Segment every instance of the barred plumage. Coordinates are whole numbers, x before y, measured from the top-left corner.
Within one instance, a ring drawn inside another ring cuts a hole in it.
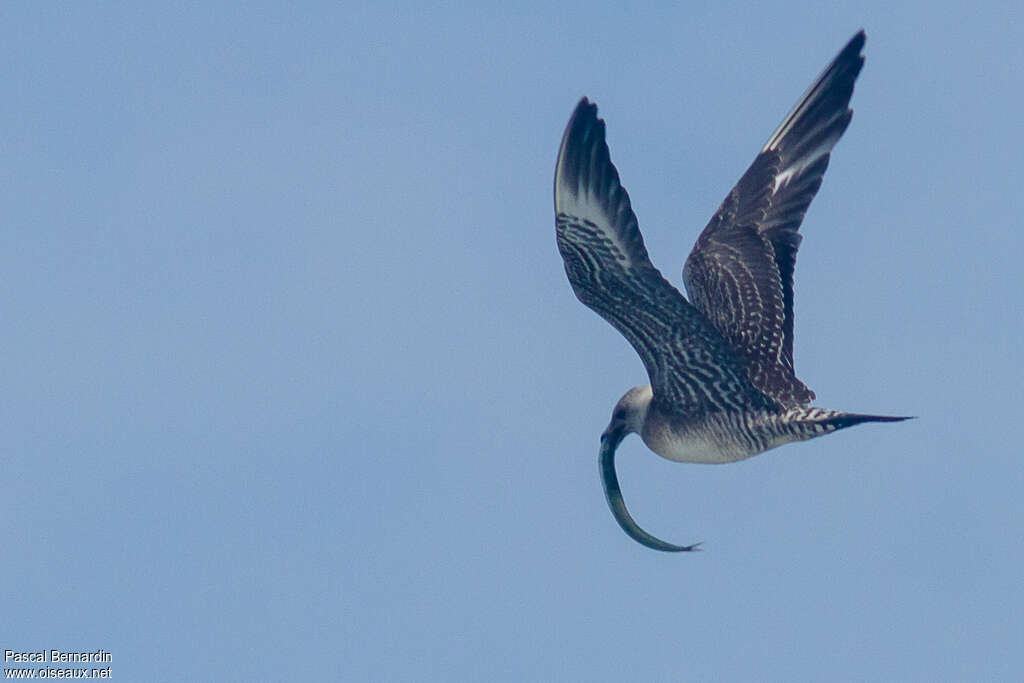
[[[617,521],[632,538],[649,547],[669,551],[695,550],[697,546],[674,546],[647,534],[633,521],[624,504],[614,468],[614,452],[624,436],[635,431],[653,451],[669,459],[685,462],[722,463],[744,459],[786,443],[813,438],[854,424],[902,420],[907,418],[852,414],[808,406],[815,394],[795,376],[793,360],[793,273],[803,216],[820,186],[832,149],[850,122],[849,100],[863,61],[864,32],[857,33],[829,65],[776,130],[698,238],[682,272],[690,302],[660,274],[649,259],[630,201],[611,159],[597,107],[583,97],[569,121],[559,151],[554,184],[557,241],[574,294],[626,336],[642,360],[651,384],[628,391],[615,407],[611,422],[602,436],[601,473],[608,501]]]

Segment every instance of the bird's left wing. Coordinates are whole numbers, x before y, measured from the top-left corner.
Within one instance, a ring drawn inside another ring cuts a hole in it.
[[[753,388],[725,340],[707,321],[661,274],[650,261],[627,194],[612,163],[605,139],[605,123],[597,117],[597,107],[584,98],[578,105],[566,128],[558,156],[554,187],[557,241],[569,280],[578,299],[608,321],[626,337],[645,364],[656,401],[663,410],[680,413],[709,412],[765,405],[765,398]]]

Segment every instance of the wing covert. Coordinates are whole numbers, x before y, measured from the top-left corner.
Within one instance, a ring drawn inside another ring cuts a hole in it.
[[[796,377],[793,362],[793,277],[797,252],[802,238],[798,230],[808,207],[820,187],[833,148],[849,124],[853,113],[848,107],[856,79],[863,65],[864,31],[857,33],[794,106],[719,208],[698,239],[684,267],[683,277],[690,299],[724,337],[744,365],[751,382],[758,389],[782,404],[807,403],[814,399],[814,393]]]
[[[668,412],[706,412],[766,405],[766,399],[754,389],[724,339],[692,305],[662,276],[649,259],[627,194],[612,163],[605,139],[605,124],[597,115],[597,107],[584,98],[578,105],[566,129],[559,152],[555,176],[556,237],[570,283],[578,299],[599,314],[623,334],[638,353],[648,373],[657,403]]]

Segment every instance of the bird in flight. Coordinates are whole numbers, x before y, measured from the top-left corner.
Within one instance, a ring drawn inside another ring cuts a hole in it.
[[[688,300],[661,275],[648,256],[627,192],[621,184],[605,140],[605,124],[588,98],[581,99],[568,123],[559,150],[554,182],[557,242],[574,295],[623,334],[641,358],[651,384],[630,389],[617,403],[601,440],[599,464],[606,497],[616,521],[630,537],[649,548],[673,552],[698,550],[699,543],[685,546],[667,543],[642,530],[625,507],[614,465],[615,451],[624,438],[635,431],[656,454],[677,462],[724,463],[742,460],[786,443],[806,440],[861,423],[902,421],[909,418],[849,413],[810,406],[815,395],[795,374],[793,362],[793,277],[802,220],[821,183],[833,148],[851,121],[850,97],[863,62],[864,31],[850,40],[777,128],[699,236],[682,270]]]

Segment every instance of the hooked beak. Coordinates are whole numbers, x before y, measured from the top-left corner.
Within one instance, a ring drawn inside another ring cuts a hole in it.
[[[601,441],[602,449],[605,447],[606,443],[610,442],[610,448],[614,451],[625,437],[625,433],[623,429],[614,429],[612,425],[609,425],[601,436]]]

